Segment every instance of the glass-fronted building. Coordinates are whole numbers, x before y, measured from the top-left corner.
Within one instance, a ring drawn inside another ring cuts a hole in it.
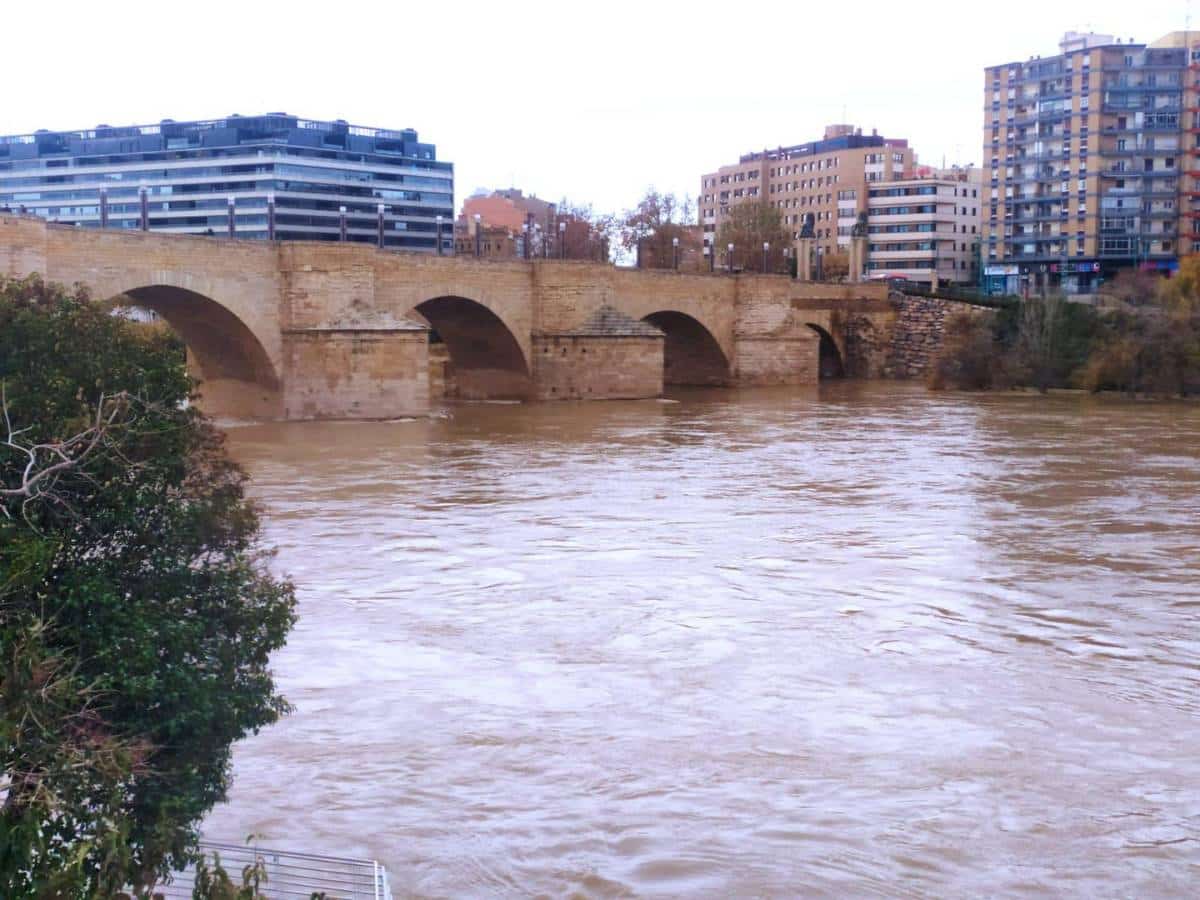
[[[445,252],[452,252],[453,164],[437,159],[434,144],[420,142],[415,129],[392,131],[304,119],[283,113],[187,122],[164,120],[155,126],[101,127],[80,131],[39,131],[34,134],[0,137],[0,208],[83,227],[155,230],[165,232],[287,240],[346,240],[375,243],[382,237],[386,248],[434,252],[437,248],[439,215],[444,221],[442,241]]]

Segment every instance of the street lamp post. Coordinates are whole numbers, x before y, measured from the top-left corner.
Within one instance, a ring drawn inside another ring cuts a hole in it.
[[[141,231],[148,231],[148,190],[147,185],[143,184],[139,186],[139,226]]]
[[[824,249],[821,245],[816,248],[816,281],[823,281],[823,259]]]
[[[679,266],[679,239],[677,236],[672,238],[673,256],[673,268],[678,272]]]
[[[558,227],[558,238],[559,244],[560,260],[565,260],[565,242],[566,222],[559,222]]]
[[[768,241],[764,241],[762,247],[763,254],[762,257],[762,271],[765,275],[768,270],[768,261],[770,248],[770,244]]]
[[[382,204],[377,204],[377,245],[380,250],[384,249],[385,243],[385,206]],[[439,242],[440,240],[440,232],[439,234]]]
[[[227,234],[230,239],[234,238],[236,233],[236,198],[232,195],[227,198]]]
[[[108,223],[108,199],[107,188],[101,187],[99,191],[99,210],[100,226],[102,229],[107,227]]]
[[[438,256],[442,256],[444,252],[442,236],[444,216],[440,215],[436,215],[437,247],[436,252]]]
[[[705,252],[707,253],[709,260],[709,269],[711,275],[715,270],[715,241],[710,239],[705,246]]]
[[[274,193],[268,193],[267,198],[267,238],[270,242],[275,240],[275,197]]]
[[[529,244],[530,240],[530,232],[528,222],[522,223],[522,258],[528,261],[530,258],[530,248]]]
[[[474,215],[475,235],[475,257],[480,258],[482,251],[481,217],[481,216],[479,213]]]
[[[347,224],[347,207],[343,205],[339,207],[339,230],[340,240],[344,243],[347,239],[348,233]]]
[[[734,274],[733,258],[734,252],[734,243],[731,242],[727,244],[727,270],[730,275]]]

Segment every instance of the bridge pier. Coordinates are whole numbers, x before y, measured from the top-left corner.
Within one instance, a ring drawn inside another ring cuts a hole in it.
[[[556,334],[538,334],[533,337],[533,373],[537,400],[636,399],[659,397],[662,393],[664,377],[664,333],[652,325],[635,319],[608,305],[602,305],[577,328]]]
[[[383,419],[427,414],[430,406],[428,328],[413,322],[398,322],[386,325],[335,326],[284,331],[285,367],[283,413],[285,419]]]

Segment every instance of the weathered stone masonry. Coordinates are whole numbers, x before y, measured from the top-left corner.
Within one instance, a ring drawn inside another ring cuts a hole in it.
[[[865,375],[883,374],[873,358],[896,316],[882,286],[804,284],[778,276],[717,276],[631,270],[583,261],[495,261],[384,252],[360,244],[277,243],[64,228],[29,218],[0,215],[0,274],[22,276],[36,271],[53,282],[86,284],[99,299],[124,295],[161,314],[182,334],[202,386],[203,401],[212,411],[228,415],[295,418],[386,418],[423,413],[446,393],[466,398],[594,399],[659,396],[665,384],[802,385],[816,382],[821,332]]]

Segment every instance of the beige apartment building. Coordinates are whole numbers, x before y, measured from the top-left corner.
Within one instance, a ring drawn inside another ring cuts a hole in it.
[[[1200,250],[1200,166],[1197,162],[1200,131],[1200,99],[1196,86],[1200,57],[1200,33],[1176,32],[1148,45],[1099,34],[1068,32],[1055,54],[985,68],[983,141],[987,211],[984,223],[983,263],[987,288],[994,293],[1060,289],[1070,293],[1088,293],[1124,267],[1167,272],[1177,268],[1179,255]]]
[[[867,135],[850,125],[828,125],[822,140],[743,155],[737,162],[702,176],[698,205],[706,250],[710,250],[731,206],[749,200],[765,200],[780,209],[784,224],[797,239],[806,213],[814,215],[815,245],[823,253],[832,253],[849,245],[850,233],[859,213],[867,208],[867,190],[870,185],[912,177],[916,158],[905,140],[885,138],[874,133]]]
[[[948,282],[977,283],[979,246],[982,235],[982,172],[973,166],[941,170],[924,169],[914,178],[884,183],[872,183],[867,186],[867,221],[868,227],[867,278],[903,278],[916,283],[930,286]]]

